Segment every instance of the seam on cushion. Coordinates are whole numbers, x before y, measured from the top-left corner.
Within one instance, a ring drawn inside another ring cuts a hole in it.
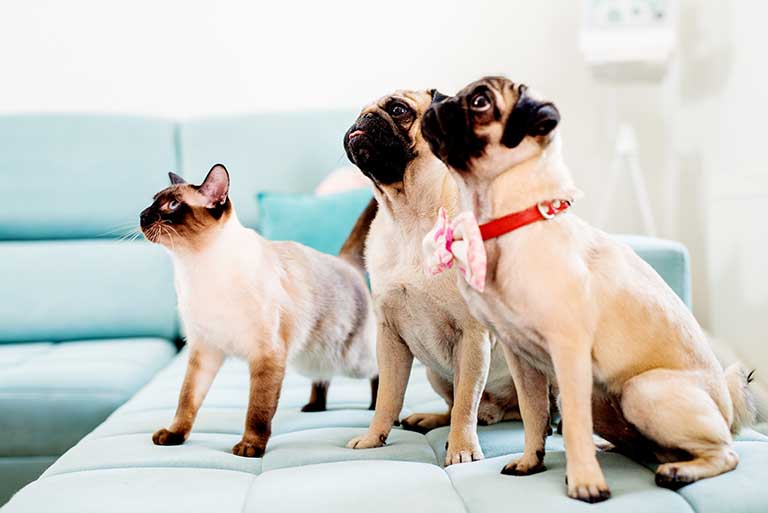
[[[157,406],[138,409],[134,409],[130,407],[131,405],[129,401],[125,406],[128,406],[118,413],[122,415],[145,413],[160,411],[175,410],[176,404],[170,404],[166,406]],[[246,411],[243,406],[228,406],[204,405],[205,410],[215,410],[219,411],[226,410]],[[350,410],[357,411],[368,411],[361,404],[359,408],[343,408],[343,407],[335,411],[346,411]],[[284,409],[289,409],[295,407],[285,407]],[[281,411],[280,407],[277,411]]]
[[[153,434],[153,431],[141,431],[139,432],[123,433],[109,434],[100,436],[96,436],[89,434],[80,440],[85,442],[93,440],[106,440],[111,438],[128,437],[135,437],[141,435],[145,435],[149,437]],[[238,432],[203,431],[193,430],[192,434],[203,435],[230,436],[242,436],[242,429]],[[273,436],[278,436],[286,433],[273,433]]]
[[[61,476],[83,473],[106,471],[125,470],[156,469],[160,470],[165,469],[178,469],[193,470],[197,471],[204,470],[219,472],[236,472],[253,476],[257,476],[262,473],[256,474],[247,471],[232,469],[224,469],[207,467],[189,466],[184,465],[176,466],[163,465],[151,466],[135,466],[118,467],[103,467],[95,469],[83,469],[59,472],[52,474],[48,474],[39,480],[55,478]],[[47,470],[50,470],[54,467],[51,467]]]
[[[272,436],[279,436],[317,430],[324,429],[365,429],[367,426],[334,425],[336,426],[319,426],[276,432],[273,431]],[[134,431],[126,433],[118,433],[95,436],[88,435],[82,440],[89,439],[100,440],[109,438],[126,436],[147,435],[151,435],[154,431]],[[236,432],[196,430],[193,427],[192,434],[217,435],[242,435],[242,429]],[[427,442],[436,457],[437,465],[440,465],[433,447],[429,442]]]
[[[444,474],[448,480],[455,493],[461,502],[463,508],[465,512],[470,513],[470,510],[468,506],[463,497],[456,487],[451,477],[445,469],[446,468],[441,468]]]
[[[675,493],[683,499],[693,513],[698,513],[698,511],[694,506],[687,498],[686,496],[679,493],[679,491],[675,491],[674,493]]]
[[[240,513],[245,513],[246,508],[248,504],[248,498],[249,500],[251,490],[255,482],[263,472],[262,473],[253,475],[252,479],[245,491],[245,494],[243,499],[243,503],[240,509]]]

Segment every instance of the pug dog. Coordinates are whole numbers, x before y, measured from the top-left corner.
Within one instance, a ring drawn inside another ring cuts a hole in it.
[[[348,447],[358,449],[378,447],[384,444],[393,425],[399,418],[414,356],[426,366],[429,382],[448,404],[448,412],[440,414],[415,413],[402,420],[403,428],[424,432],[451,423],[445,463],[449,465],[481,459],[483,455],[476,432],[477,423],[492,424],[502,420],[519,418],[516,393],[500,347],[492,345],[486,329],[471,316],[452,276],[429,280],[422,274],[421,241],[439,207],[443,206],[454,212],[457,204],[457,188],[445,165],[432,154],[421,135],[420,123],[422,114],[439,93],[429,91],[398,91],[365,107],[344,137],[344,147],[349,158],[373,182],[375,201],[364,213],[350,238],[359,242],[361,229],[368,228],[365,256],[377,319],[377,354],[380,371],[379,391],[373,419],[367,433],[350,441]]]
[[[485,261],[483,281],[475,286],[461,278],[459,288],[472,313],[502,341],[517,389],[525,431],[525,453],[507,465],[503,472],[522,476],[542,470],[547,425],[547,382],[555,377],[559,385],[567,463],[568,496],[592,503],[611,496],[594,451],[592,429],[622,449],[659,460],[655,483],[671,489],[734,469],[740,459],[732,446],[732,433],[753,419],[754,411],[747,385],[749,378],[737,364],[724,371],[712,352],[702,330],[688,308],[655,271],[629,248],[572,214],[569,203],[579,195],[562,155],[558,128],[561,117],[555,105],[536,96],[525,86],[497,76],[472,82],[453,97],[434,102],[422,118],[422,133],[433,153],[446,163],[459,188],[461,209],[471,212],[481,226],[465,226],[463,233],[480,235],[480,245],[474,247],[476,261]]]

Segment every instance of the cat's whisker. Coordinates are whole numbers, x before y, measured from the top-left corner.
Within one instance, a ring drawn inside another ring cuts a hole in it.
[[[176,229],[171,225],[169,221],[165,221],[164,224],[166,228],[170,230],[178,237],[180,237],[180,235]]]
[[[170,232],[170,230],[166,229],[169,227],[165,226],[163,226],[162,225],[161,230],[164,230],[166,235],[169,239],[171,243],[172,249],[173,250],[175,250],[175,244],[172,236]]]
[[[115,227],[104,232],[102,232],[96,235],[98,237],[104,237],[116,235],[119,233],[123,234],[127,232],[127,233],[131,233],[140,228],[136,224],[132,222],[133,223],[126,223],[114,226]]]
[[[143,234],[141,230],[137,229],[125,235],[122,239],[125,242],[133,242],[140,238]]]
[[[141,234],[140,230],[137,226],[131,230],[123,234],[119,237],[118,238],[119,241],[130,241],[134,240],[140,236]]]

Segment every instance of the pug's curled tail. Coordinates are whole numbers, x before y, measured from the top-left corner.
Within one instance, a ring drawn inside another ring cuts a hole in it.
[[[738,364],[734,364],[725,369],[725,375],[733,406],[733,410],[734,414],[731,429],[732,433],[736,434],[744,427],[754,424],[756,417],[756,407],[752,391],[748,387],[749,383],[753,380],[754,370],[748,373]]]
[[[377,214],[378,208],[378,204],[375,198],[372,198],[357,220],[352,230],[343,245],[339,253],[340,257],[358,268],[364,275],[366,271],[364,257],[365,244],[370,228],[371,223]]]

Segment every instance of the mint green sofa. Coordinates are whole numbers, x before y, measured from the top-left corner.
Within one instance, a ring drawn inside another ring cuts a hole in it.
[[[308,193],[332,168],[345,165],[340,139],[354,112],[274,114],[201,120],[177,124],[161,120],[82,116],[27,116],[0,118],[0,191],[5,202],[0,214],[0,268],[3,295],[0,312],[0,503],[34,478],[2,508],[2,513],[173,512],[494,512],[507,511],[768,512],[768,488],[761,485],[767,477],[768,438],[747,429],[735,447],[743,459],[737,471],[672,492],[655,486],[652,469],[613,453],[599,454],[614,498],[597,506],[576,502],[565,497],[563,441],[557,434],[548,440],[547,472],[527,477],[501,476],[500,468],[523,448],[521,423],[509,422],[480,428],[480,438],[487,460],[446,468],[442,466],[447,427],[424,435],[395,429],[385,447],[360,452],[344,448],[346,441],[366,428],[371,418],[367,382],[335,379],[330,388],[328,412],[302,413],[298,410],[308,397],[310,382],[292,373],[287,376],[267,453],[257,460],[233,456],[229,451],[241,434],[248,392],[247,368],[240,361],[228,361],[214,384],[188,442],[178,447],[154,447],[149,434],[171,420],[186,361],[184,349],[174,357],[179,336],[170,265],[163,251],[144,242],[116,240],[165,181],[170,169],[198,181],[214,162],[225,162],[232,175],[232,198],[243,222],[258,227],[255,193],[267,190]],[[624,237],[651,264],[686,302],[691,302],[688,255],[680,244],[641,237]],[[415,365],[402,414],[445,408],[428,384],[423,367]]]

